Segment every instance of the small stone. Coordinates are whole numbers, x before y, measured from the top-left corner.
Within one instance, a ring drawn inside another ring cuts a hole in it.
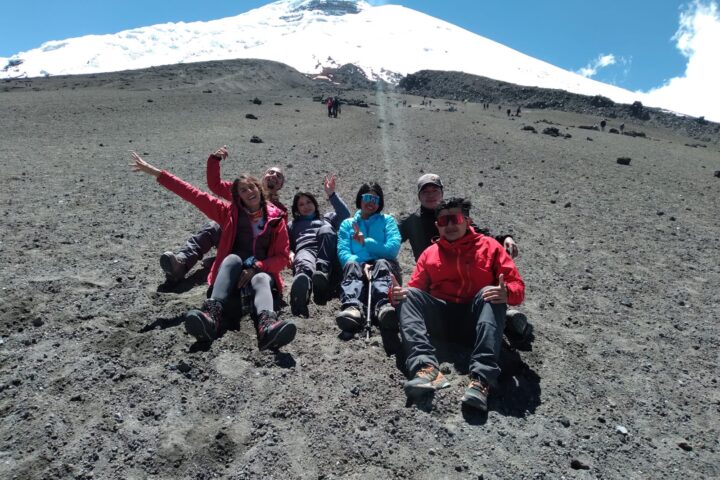
[[[587,465],[581,461],[577,459],[573,459],[570,465],[573,469],[577,470],[581,469],[585,470],[589,470],[590,466]]]
[[[621,425],[617,425],[616,427],[616,431],[621,434],[624,435],[628,435],[629,432],[628,432],[627,428]]]
[[[189,372],[192,368],[192,366],[184,361],[182,359],[177,366],[177,368],[180,372],[185,373]]]
[[[714,177],[719,178],[720,178],[720,170],[718,170],[714,172]]]
[[[356,396],[357,396],[360,394],[360,390],[358,386],[354,386],[350,391],[350,393]]]
[[[692,451],[693,449],[692,445],[691,445],[687,442],[683,441],[683,442],[678,443],[678,445],[682,450],[687,451]]]
[[[571,423],[569,419],[566,417],[561,417],[559,420],[559,422],[562,426],[567,428],[569,427]]]
[[[252,114],[246,114],[245,117],[247,119],[257,120],[259,118]]]
[[[252,101],[253,104],[260,105],[262,104],[262,102],[259,98],[255,97]]]
[[[617,163],[621,165],[630,165],[631,159],[630,157],[620,157],[618,158],[617,159]]]
[[[572,206],[571,202],[567,202],[564,206],[564,208],[570,208]]]
[[[657,211],[657,215],[659,216],[663,216],[664,214],[664,212],[662,211]]]
[[[44,323],[44,322],[40,317],[36,317],[38,318],[33,319],[32,324],[35,327],[39,327],[43,325]]]
[[[147,99],[147,103],[152,103],[155,101],[152,99]]]
[[[259,137],[255,135],[253,135],[250,140],[250,143],[263,143],[263,140]]]

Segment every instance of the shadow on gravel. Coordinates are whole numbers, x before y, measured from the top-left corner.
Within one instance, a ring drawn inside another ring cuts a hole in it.
[[[210,268],[205,266],[197,270],[191,275],[181,281],[176,283],[167,281],[157,287],[157,293],[176,293],[178,294],[187,292],[198,286],[207,284],[207,278]]]
[[[185,318],[185,314],[181,314],[171,318],[159,318],[152,322],[144,326],[138,333],[146,333],[153,330],[157,328],[164,329],[176,327],[182,324]]]
[[[275,358],[274,359],[275,364],[279,367],[288,369],[292,368],[296,366],[296,362],[293,356],[286,352],[274,351]]]

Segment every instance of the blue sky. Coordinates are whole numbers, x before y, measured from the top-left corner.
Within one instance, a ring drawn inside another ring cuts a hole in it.
[[[536,0],[499,1],[483,0],[372,0],[373,4],[399,4],[445,20],[532,56],[571,71],[589,67],[604,54],[606,66],[598,68],[592,78],[632,90],[648,90],[662,85],[669,79],[683,74],[688,61],[680,52],[673,37],[678,30],[680,15],[691,2],[678,0],[605,0],[601,2],[586,0],[557,0],[553,2],[540,2]],[[7,2],[0,17],[0,58],[37,47],[43,42],[91,34],[112,33],[130,28],[174,21],[210,20],[235,15],[266,4],[269,0],[174,0],[170,1],[140,0],[108,1],[88,0],[40,0],[33,2]],[[703,0],[706,4],[717,0]]]

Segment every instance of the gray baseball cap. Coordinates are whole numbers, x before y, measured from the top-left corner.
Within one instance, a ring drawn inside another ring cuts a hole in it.
[[[418,193],[427,185],[434,185],[442,189],[444,188],[440,178],[437,174],[429,173],[421,176],[418,180],[417,185],[417,189]]]

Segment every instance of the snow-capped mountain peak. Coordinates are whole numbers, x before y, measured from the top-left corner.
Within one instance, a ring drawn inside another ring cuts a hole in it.
[[[408,8],[396,5],[373,6],[363,0],[280,0],[235,16],[206,22],[168,23],[126,30],[113,34],[87,36],[47,42],[35,49],[19,53],[4,61],[5,67],[0,70],[0,78],[94,73],[143,68],[159,65],[242,58],[266,59],[285,63],[304,73],[319,75],[326,69],[350,63],[361,68],[370,80],[381,79],[392,82],[405,75],[425,69],[462,71],[522,85],[562,89],[581,94],[602,95],[623,103],[644,99],[638,94],[589,79],[528,56],[454,25]]]

